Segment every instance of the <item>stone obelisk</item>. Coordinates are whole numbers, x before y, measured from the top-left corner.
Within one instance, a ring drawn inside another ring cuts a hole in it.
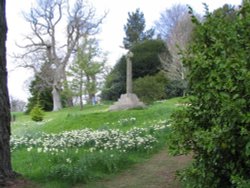
[[[122,110],[136,108],[141,107],[145,107],[145,106],[132,91],[132,61],[133,53],[130,51],[129,51],[126,57],[127,70],[126,71],[126,94],[122,94],[119,100],[116,102],[111,106],[110,106],[109,110],[113,111],[114,110]]]
[[[126,57],[127,70],[126,71],[126,92],[127,94],[132,93],[132,65],[131,58],[133,57],[133,53],[131,52],[129,52]]]

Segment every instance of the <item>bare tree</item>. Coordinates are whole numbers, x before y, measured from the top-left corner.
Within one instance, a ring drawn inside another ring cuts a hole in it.
[[[5,7],[6,3],[5,0],[0,0],[0,187],[4,187],[9,179],[14,179],[16,175],[16,174],[12,169],[11,161],[10,144],[10,136],[11,132],[10,127],[10,106],[8,90],[7,85],[7,80],[6,57],[6,43],[5,45],[6,40],[7,26],[6,22]]]
[[[161,13],[160,21],[156,22],[156,28],[161,37],[165,40],[167,44],[172,57],[172,61],[169,61],[169,59],[165,59],[165,57],[161,57],[162,63],[163,61],[164,68],[168,73],[169,79],[174,80],[183,80],[185,76],[185,69],[180,59],[179,52],[185,49],[190,39],[193,28],[193,23],[192,25],[191,17],[188,12],[188,7],[184,5],[178,4],[173,6],[169,9],[167,9]]]
[[[24,111],[26,104],[27,103],[23,101],[12,96],[10,96],[10,103],[11,111],[14,112],[19,112]]]
[[[53,110],[56,111],[62,109],[61,94],[63,83],[67,83],[65,70],[72,55],[76,50],[77,45],[80,39],[85,36],[97,34],[101,23],[106,15],[106,13],[100,18],[96,18],[95,8],[87,4],[82,0],[77,0],[73,3],[65,0],[37,0],[37,4],[35,7],[31,8],[29,13],[24,14],[26,20],[30,25],[32,33],[25,37],[27,44],[20,46],[26,50],[26,53],[22,54],[21,58],[25,60],[25,67],[32,68],[37,74],[41,66],[44,62],[48,62],[50,73],[50,77],[44,77],[40,76],[40,78],[47,81],[52,87],[53,103]],[[52,81],[49,82],[47,78]],[[63,86],[67,88],[67,85]]]

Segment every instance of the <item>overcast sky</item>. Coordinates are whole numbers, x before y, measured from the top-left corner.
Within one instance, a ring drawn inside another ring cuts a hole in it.
[[[124,52],[119,46],[122,46],[123,37],[125,36],[123,27],[127,22],[128,12],[134,12],[138,7],[144,14],[147,28],[154,26],[154,22],[160,18],[160,13],[169,8],[174,4],[180,4],[189,5],[198,13],[202,14],[204,9],[202,3],[204,2],[208,5],[210,10],[213,10],[222,6],[227,3],[230,4],[237,5],[241,4],[241,0],[176,0],[89,0],[90,3],[96,8],[97,14],[102,15],[104,11],[110,11],[104,22],[102,26],[101,25],[102,30],[99,36],[101,48],[105,51],[109,52],[108,60],[110,65],[114,65]],[[26,24],[22,16],[22,11],[28,10],[34,0],[7,0],[6,11],[7,14],[8,30],[7,51],[8,55],[7,57],[9,74],[9,91],[11,96],[27,101],[28,94],[28,88],[24,81],[32,79],[32,75],[30,71],[20,68],[16,69],[14,60],[9,56],[19,49],[15,45],[16,42],[21,44],[24,34],[29,33],[29,25]]]

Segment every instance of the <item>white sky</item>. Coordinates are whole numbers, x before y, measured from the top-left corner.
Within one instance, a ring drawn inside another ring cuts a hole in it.
[[[233,5],[237,5],[241,4],[241,0],[88,0],[96,8],[97,14],[103,14],[104,10],[109,11],[109,13],[101,27],[102,31],[98,37],[101,40],[100,43],[102,49],[109,52],[108,60],[110,65],[114,65],[124,52],[119,46],[122,46],[123,37],[125,36],[123,28],[127,22],[128,12],[134,12],[138,7],[144,14],[147,28],[154,26],[154,22],[160,18],[160,13],[169,8],[174,4],[179,4],[189,5],[198,13],[202,14],[204,9],[202,3],[204,2],[208,5],[210,10],[213,10],[222,6],[227,3]],[[28,93],[28,87],[25,83],[25,81],[31,79],[32,75],[31,71],[20,68],[17,69],[14,59],[10,55],[19,50],[14,43],[22,43],[23,35],[29,32],[29,25],[26,24],[22,16],[21,12],[29,9],[33,0],[7,0],[6,11],[7,15],[8,29],[7,52],[8,56],[7,56],[9,75],[8,85],[10,95],[16,98],[27,101]]]

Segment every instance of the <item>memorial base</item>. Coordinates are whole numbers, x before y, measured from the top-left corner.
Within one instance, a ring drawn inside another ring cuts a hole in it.
[[[119,110],[123,110],[137,108],[141,108],[145,107],[144,103],[140,101],[138,97],[137,98],[136,94],[132,93],[127,93],[129,94],[122,94],[119,100],[116,102],[111,106],[110,106],[109,110],[112,111]]]

